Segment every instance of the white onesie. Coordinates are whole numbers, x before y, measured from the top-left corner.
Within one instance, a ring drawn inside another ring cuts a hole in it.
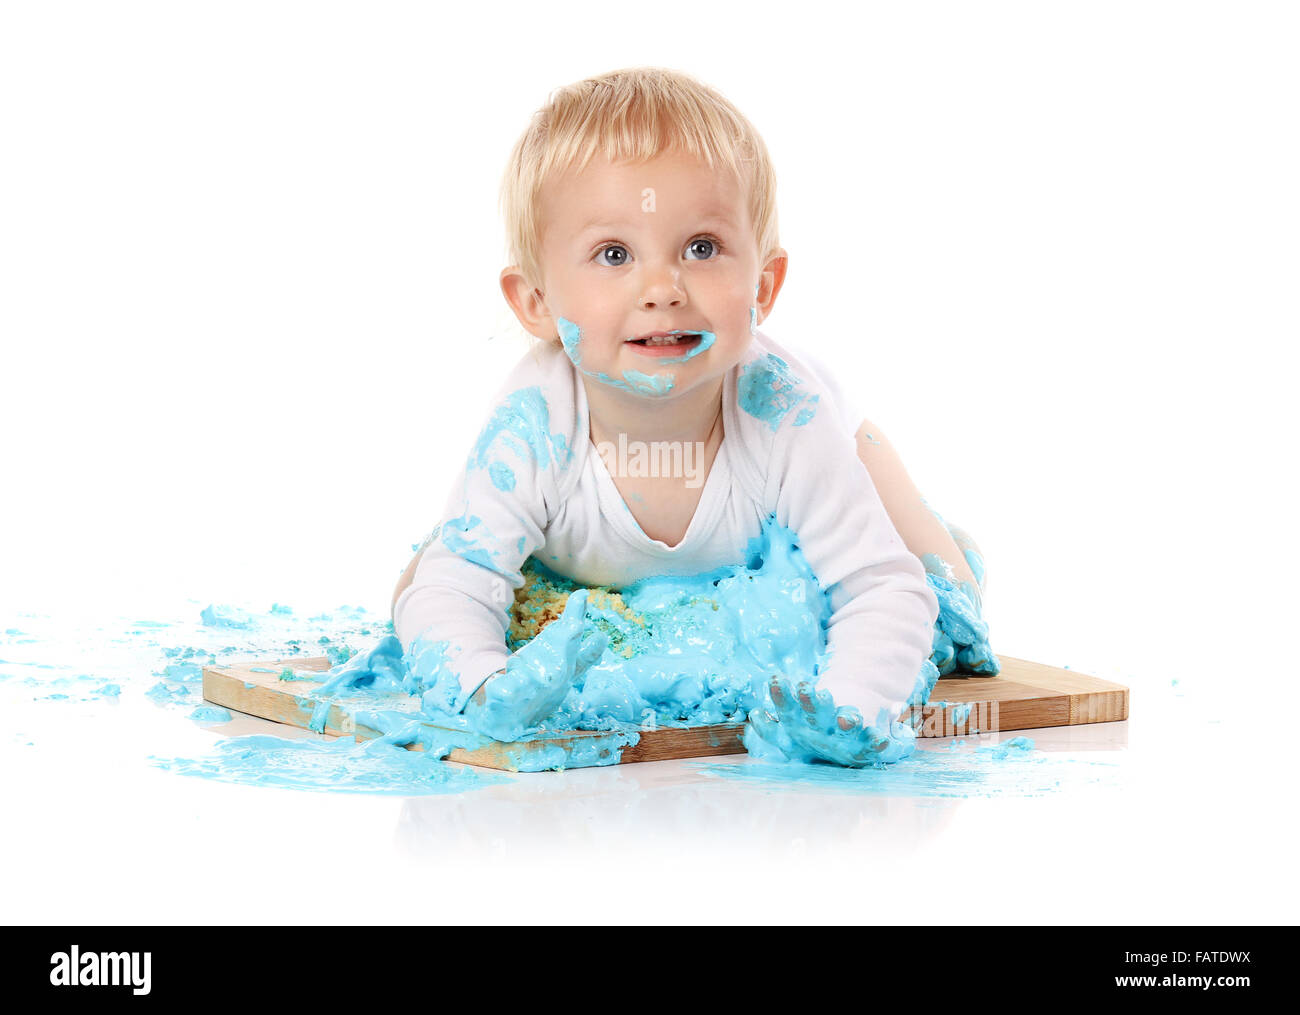
[[[646,536],[627,506],[590,438],[587,394],[576,369],[558,344],[538,344],[516,363],[452,493],[435,536],[421,555],[412,583],[394,604],[394,631],[406,650],[419,637],[448,642],[449,661],[461,679],[461,706],[490,674],[506,666],[509,605],[523,581],[521,566],[528,556],[581,584],[622,586],[653,575],[690,575],[745,562],[745,549],[770,514],[797,534],[800,549],[830,598],[829,658],[818,683],[841,705],[857,705],[867,723],[878,722],[882,708],[894,718],[903,708],[929,655],[938,605],[919,560],[907,550],[886,512],[851,437],[859,422],[841,417],[838,388],[824,370],[757,331],[742,361],[723,377],[723,438],[684,538],[674,547]]]

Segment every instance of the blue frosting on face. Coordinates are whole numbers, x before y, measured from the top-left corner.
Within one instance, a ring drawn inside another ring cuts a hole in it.
[[[570,361],[576,366],[580,366],[581,360],[580,342],[581,338],[581,330],[577,324],[562,317],[557,317],[556,322],[562,345]]]
[[[674,387],[674,378],[671,374],[661,375],[650,375],[632,370],[623,372],[624,380],[615,379],[606,373],[596,373],[584,371],[587,375],[609,386],[643,395],[654,396],[665,394]]]
[[[604,372],[595,372],[581,368],[581,329],[577,324],[562,317],[557,317],[557,326],[565,352],[570,360],[583,374],[609,386],[637,394],[655,397],[664,395],[673,388],[675,379],[672,374],[650,374],[635,370],[624,371],[620,380]],[[666,358],[661,361],[667,363],[683,362],[702,352],[714,343],[716,337],[713,333],[705,332],[699,344],[684,356]]]
[[[674,378],[670,375],[654,375],[635,370],[626,370],[623,374],[626,383],[617,386],[624,387],[639,394],[650,395],[663,395],[673,388]]]

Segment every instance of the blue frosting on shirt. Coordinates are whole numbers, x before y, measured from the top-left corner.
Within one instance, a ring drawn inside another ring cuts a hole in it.
[[[788,364],[778,356],[768,353],[744,367],[738,382],[738,400],[741,408],[755,418],[767,424],[773,432],[777,431],[782,421],[798,406],[807,403],[795,421],[796,425],[804,425],[812,418],[817,396],[810,397],[800,386],[803,382],[791,372]]]
[[[547,468],[553,460],[562,467],[572,460],[573,454],[563,434],[551,432],[548,405],[539,386],[531,386],[511,392],[497,408],[481,432],[469,460],[469,468],[482,468],[491,466],[490,455],[499,445],[510,449],[521,459],[535,461],[539,468]]]

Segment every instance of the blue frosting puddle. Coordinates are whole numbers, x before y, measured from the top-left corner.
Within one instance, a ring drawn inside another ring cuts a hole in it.
[[[903,762],[877,768],[848,768],[826,763],[776,763],[747,761],[733,764],[695,763],[691,767],[712,776],[749,783],[766,790],[809,790],[871,796],[937,798],[1010,797],[1040,796],[1090,785],[1113,785],[1119,768],[1116,763],[1059,757],[1033,750],[1033,741],[1021,736],[992,746],[966,750],[954,743],[950,748],[918,750]]]
[[[93,626],[78,624],[74,630],[57,618],[22,613],[22,626],[7,626],[0,638],[0,715],[16,715],[5,705],[10,702],[61,710],[60,729],[75,721],[111,722],[117,709],[142,709],[156,717],[159,732],[189,722],[200,725],[229,723],[235,716],[230,710],[202,700],[202,668],[257,659],[322,656],[340,664],[392,626],[359,607],[345,606],[302,619],[287,605],[276,603],[265,613],[219,604],[191,608],[169,620],[119,618]],[[437,793],[460,793],[510,780],[508,776],[452,764],[384,742],[359,744],[349,739],[283,739],[272,735],[222,737],[200,757],[150,757],[149,763],[179,774],[227,782],[314,791],[416,796]],[[321,673],[291,666],[256,668],[279,675],[289,689],[302,680],[320,680]],[[21,731],[22,718],[4,727],[21,745],[56,750],[59,745]]]
[[[224,739],[209,757],[197,759],[153,759],[156,766],[182,775],[208,778],[216,781],[313,791],[409,796],[455,793],[511,781],[508,777],[477,769],[443,763],[418,753],[380,741],[359,744],[343,739],[331,742],[284,739],[263,734]]]

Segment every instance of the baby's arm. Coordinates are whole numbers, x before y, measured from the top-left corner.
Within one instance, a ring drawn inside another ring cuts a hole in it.
[[[933,508],[926,503],[907,472],[894,446],[870,420],[864,420],[856,433],[857,455],[867,468],[890,518],[910,551],[920,559],[940,603],[939,629],[935,635],[932,659],[942,676],[958,670],[996,676],[1001,667],[988,641],[988,626],[982,616],[983,562],[970,539],[958,529],[951,529]]]
[[[395,616],[397,602],[401,595],[413,582],[418,565],[424,552],[436,536],[431,536],[416,548],[413,556],[398,580],[393,593],[391,611]]]
[[[547,504],[557,502],[557,475],[568,463],[566,438],[550,431],[546,401],[538,388],[513,391],[499,402],[469,457],[461,480],[450,496],[441,523],[408,570],[409,582],[398,590],[393,611],[394,628],[425,694],[425,708],[459,713],[490,677],[506,670],[511,659],[505,641],[514,589],[522,585],[521,562],[542,544],[548,519]]]
[[[798,684],[812,675],[785,674],[795,686],[791,693],[773,692],[773,712],[757,709],[752,722],[766,740],[774,722],[807,753],[848,765],[894,760],[908,749],[907,731],[895,721],[925,675],[939,606],[918,558],[907,548],[887,513],[869,473],[858,464],[855,445],[831,413],[819,412],[802,427],[782,426],[774,440],[768,471],[768,503],[774,503],[778,521],[796,532],[801,550],[829,596],[832,613],[827,632],[828,659],[819,680],[816,694]],[[793,697],[806,699],[796,713]]]
[[[863,420],[856,434],[857,456],[868,470],[882,503],[899,535],[909,550],[922,561],[927,571],[944,576],[966,591],[978,606],[980,602],[979,583],[964,554],[939,516],[929,508],[907,471],[896,449],[879,428],[869,420]]]

